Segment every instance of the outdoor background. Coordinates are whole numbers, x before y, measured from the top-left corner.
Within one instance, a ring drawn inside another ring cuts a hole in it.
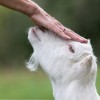
[[[29,27],[34,26],[34,23],[26,16],[18,12],[13,11],[4,7],[0,6],[0,99],[21,99],[19,100],[26,99],[46,99],[53,100],[52,93],[51,85],[49,80],[48,78],[41,69],[36,72],[30,72],[25,66],[25,61],[27,61],[30,56],[32,52],[32,49],[27,39],[27,32]],[[37,3],[46,11],[57,19],[64,25],[69,28],[70,28],[79,34],[85,37],[90,39],[94,49],[94,52],[98,59],[98,66],[97,83],[96,83],[98,91],[100,95],[100,68],[99,70],[100,64],[99,66],[100,56],[100,0],[33,0]]]

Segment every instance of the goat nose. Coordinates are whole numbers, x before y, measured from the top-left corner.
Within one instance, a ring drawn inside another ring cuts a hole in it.
[[[33,28],[32,27],[32,32],[35,33],[35,29]]]
[[[31,27],[29,30],[29,36],[28,37],[30,41],[30,39],[33,40],[38,40],[36,41],[40,40],[40,39],[37,34],[36,32],[37,32],[35,27]]]

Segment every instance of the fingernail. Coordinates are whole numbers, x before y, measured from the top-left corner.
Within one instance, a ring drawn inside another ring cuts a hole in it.
[[[64,34],[61,36],[66,39],[71,40],[71,37],[68,36]]]
[[[89,41],[87,40],[83,40],[82,43],[87,43]]]
[[[71,40],[70,36],[69,38],[68,36],[67,38]]]
[[[68,36],[66,36],[66,39],[70,40],[72,39]]]

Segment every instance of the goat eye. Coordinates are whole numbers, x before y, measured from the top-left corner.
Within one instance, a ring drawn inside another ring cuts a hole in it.
[[[72,45],[70,44],[68,44],[69,48],[69,51],[73,53],[75,53],[75,51]]]

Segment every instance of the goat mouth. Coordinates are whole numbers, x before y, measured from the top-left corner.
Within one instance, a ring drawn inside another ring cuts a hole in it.
[[[32,27],[32,32],[36,38],[40,40],[39,35],[38,37],[36,30],[37,32],[37,28],[36,27]]]
[[[43,32],[45,32],[47,29],[42,26],[38,26],[39,29]]]

